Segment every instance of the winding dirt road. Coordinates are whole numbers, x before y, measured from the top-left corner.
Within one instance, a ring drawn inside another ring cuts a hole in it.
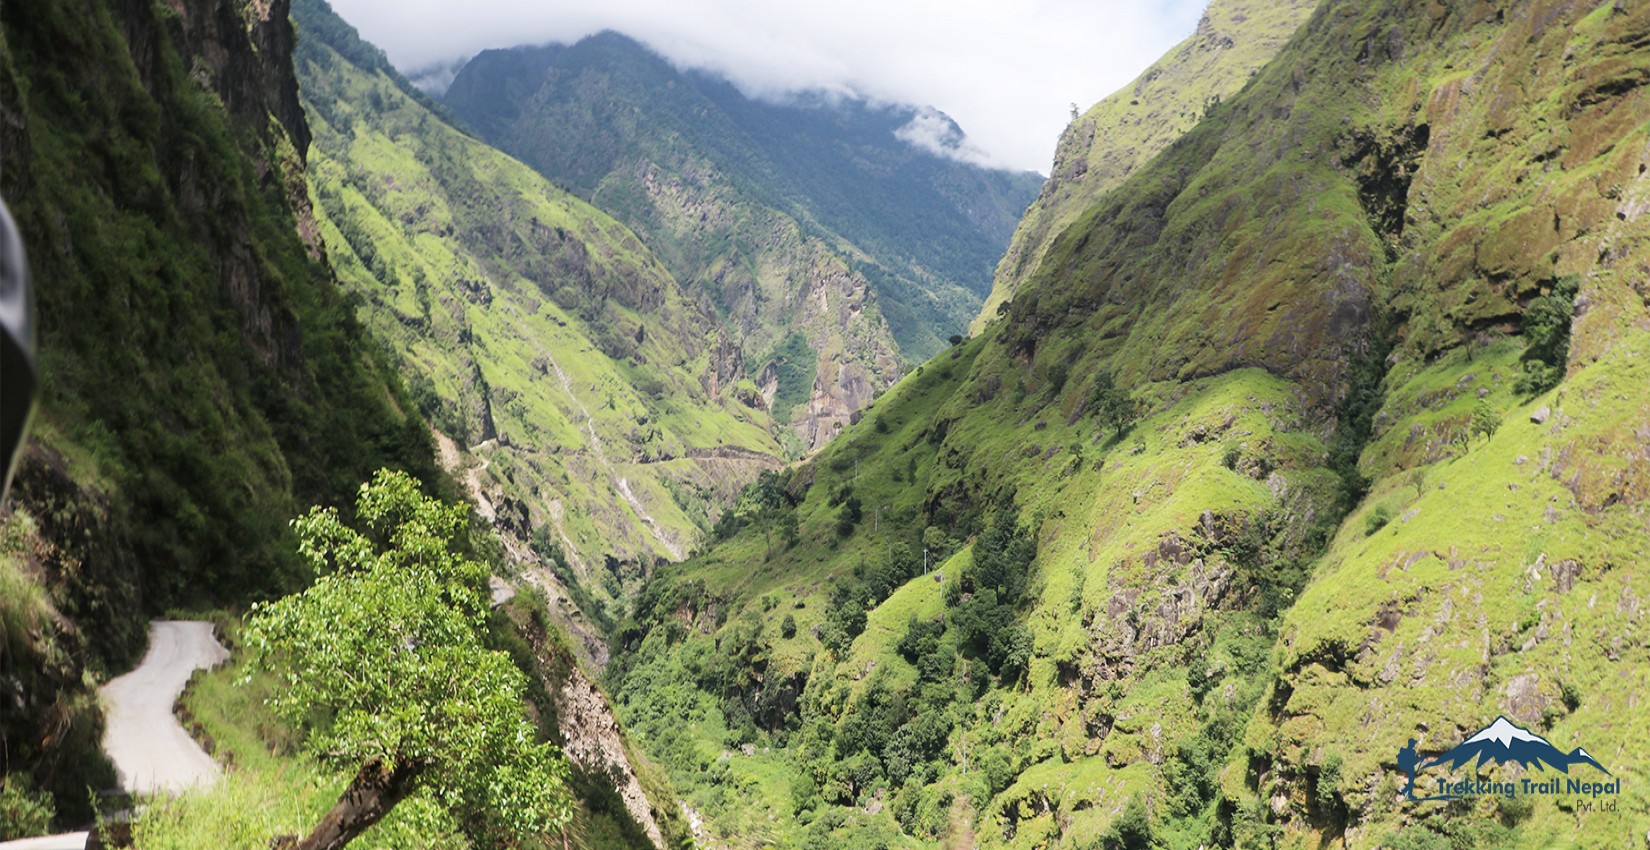
[[[214,782],[221,774],[218,766],[185,731],[172,710],[194,670],[213,667],[229,658],[226,650],[215,640],[211,623],[195,621],[155,621],[151,623],[149,650],[137,668],[100,687],[108,719],[102,746],[117,768],[121,789],[134,794],[174,793]]]

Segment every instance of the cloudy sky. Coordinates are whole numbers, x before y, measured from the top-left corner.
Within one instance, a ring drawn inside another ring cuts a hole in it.
[[[802,89],[824,89],[937,108],[951,115],[967,131],[971,147],[994,164],[1047,173],[1058,135],[1068,121],[1072,102],[1083,109],[1125,84],[1193,29],[1207,0],[660,0],[331,0],[335,8],[407,74],[497,47],[571,41],[604,29],[614,29],[645,42],[679,65],[719,71],[751,95],[774,96]]]

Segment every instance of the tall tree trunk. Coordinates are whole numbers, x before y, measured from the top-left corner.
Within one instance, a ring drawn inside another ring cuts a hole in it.
[[[282,836],[271,841],[272,850],[339,850],[378,821],[415,788],[415,781],[425,765],[421,762],[401,763],[391,770],[381,759],[375,759],[364,765],[334,805],[308,835],[301,841],[292,836]]]

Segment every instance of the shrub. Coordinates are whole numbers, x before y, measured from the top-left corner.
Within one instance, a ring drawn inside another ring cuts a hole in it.
[[[1570,333],[1576,295],[1579,289],[1579,280],[1571,275],[1557,280],[1549,294],[1535,298],[1523,314],[1523,330],[1530,344],[1522,356],[1525,372],[1515,384],[1515,391],[1529,396],[1538,395],[1556,386],[1564,377],[1570,341]]]
[[[1387,506],[1381,505],[1374,508],[1366,518],[1365,531],[1366,536],[1371,536],[1385,527],[1390,522],[1391,516]]]
[[[57,812],[49,794],[34,789],[26,776],[18,775],[9,775],[0,779],[0,841],[48,834]]]
[[[1339,813],[1340,803],[1339,786],[1342,780],[1343,760],[1339,754],[1331,754],[1326,759],[1317,776],[1314,791],[1315,801],[1321,813],[1334,817]]]
[[[1151,828],[1150,819],[1145,807],[1139,798],[1135,796],[1128,804],[1124,810],[1093,843],[1087,846],[1093,850],[1150,850],[1155,844]]]

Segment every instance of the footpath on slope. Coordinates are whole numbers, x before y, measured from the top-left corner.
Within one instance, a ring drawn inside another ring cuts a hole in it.
[[[109,682],[99,689],[106,707],[107,725],[102,745],[117,769],[120,789],[135,795],[174,793],[215,782],[221,772],[219,767],[186,732],[172,710],[194,670],[213,667],[228,659],[228,652],[215,639],[211,623],[196,621],[153,621],[150,627],[149,650],[137,668]]]
[[[98,689],[106,710],[106,727],[102,746],[117,769],[119,789],[131,795],[174,794],[190,788],[213,783],[222,774],[218,766],[187,733],[172,710],[194,670],[212,667],[228,659],[228,652],[215,640],[211,623],[196,621],[151,621],[148,651],[138,667]],[[89,832],[78,832],[0,842],[0,850],[80,850],[88,846]]]

